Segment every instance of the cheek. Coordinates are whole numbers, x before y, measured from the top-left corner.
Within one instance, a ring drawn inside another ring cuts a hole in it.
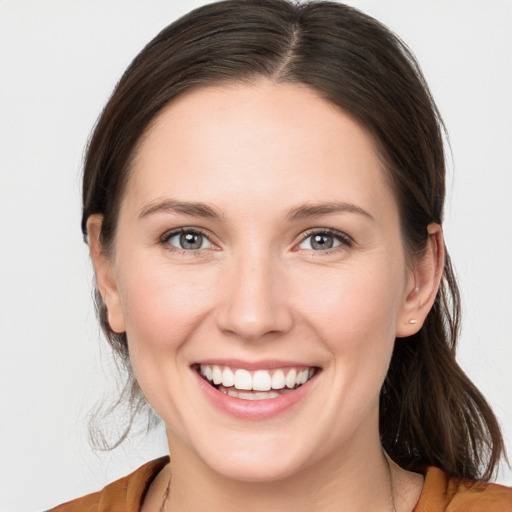
[[[122,284],[121,299],[131,353],[145,348],[155,351],[175,349],[185,341],[188,335],[208,312],[212,301],[212,288],[210,275],[199,275],[191,269],[177,270],[165,266],[159,267],[149,265],[150,269],[133,272]]]
[[[329,275],[309,273],[308,283],[302,283],[295,292],[297,296],[302,296],[302,309],[308,312],[309,321],[324,338],[332,351],[343,353],[352,353],[356,350],[373,350],[384,343],[388,345],[394,341],[395,336],[396,320],[401,304],[403,277],[399,269],[395,269],[392,265],[382,268],[374,267],[370,270],[355,266],[332,270]]]
[[[165,266],[148,265],[138,271],[124,274],[121,290],[121,298],[125,321],[130,358],[134,374],[147,400],[159,415],[164,418],[172,418],[175,425],[181,425],[183,421],[180,395],[176,395],[172,390],[183,389],[183,383],[188,377],[187,341],[197,335],[199,330],[205,326],[212,301],[212,284],[208,277],[204,275],[199,278],[196,271],[171,269]],[[203,335],[201,339],[208,339]]]

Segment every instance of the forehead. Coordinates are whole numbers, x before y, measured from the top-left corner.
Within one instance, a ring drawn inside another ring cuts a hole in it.
[[[351,200],[369,204],[378,200],[392,200],[392,194],[386,182],[384,171],[372,138],[361,125],[335,105],[323,99],[306,86],[294,84],[275,84],[265,79],[253,84],[232,84],[198,88],[179,97],[168,105],[154,120],[142,139],[133,162],[127,193],[140,203],[154,200],[156,195],[180,195],[179,199],[215,202],[257,200],[263,205],[282,196],[276,204],[284,207],[294,202]]]

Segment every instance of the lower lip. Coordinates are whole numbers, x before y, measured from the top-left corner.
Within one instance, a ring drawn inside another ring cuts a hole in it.
[[[302,399],[310,391],[316,382],[317,373],[304,384],[294,390],[275,398],[259,400],[248,400],[232,397],[219,391],[202,378],[196,370],[192,369],[198,382],[200,388],[212,404],[223,412],[234,417],[253,421],[269,419],[279,415],[284,412]]]

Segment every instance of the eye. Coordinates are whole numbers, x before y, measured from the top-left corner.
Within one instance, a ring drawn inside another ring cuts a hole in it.
[[[328,251],[343,245],[348,246],[352,245],[351,239],[343,233],[333,230],[327,229],[329,230],[318,230],[314,232],[306,234],[297,247],[301,249],[317,251]]]
[[[162,242],[170,245],[174,248],[183,250],[184,251],[197,251],[212,248],[213,244],[212,243],[205,234],[198,230],[190,229],[182,229],[168,233],[163,237]]]

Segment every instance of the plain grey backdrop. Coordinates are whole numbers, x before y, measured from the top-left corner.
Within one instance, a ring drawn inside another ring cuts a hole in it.
[[[114,390],[113,369],[105,342],[100,338],[91,303],[92,273],[80,231],[80,173],[83,151],[89,132],[122,71],[146,42],[175,18],[205,1],[183,0],[0,0],[0,489],[0,510],[14,512],[41,510],[98,489],[166,451],[162,430],[132,440],[110,453],[93,452],[87,441],[87,415],[97,401]],[[463,294],[464,324],[459,353],[460,364],[489,399],[501,421],[510,450],[512,434],[512,6],[511,0],[432,0],[428,2],[405,0],[348,0],[351,4],[373,15],[397,32],[417,55],[447,125],[453,150],[445,228],[446,240],[457,270]],[[512,471],[504,466],[498,481],[512,483]]]

